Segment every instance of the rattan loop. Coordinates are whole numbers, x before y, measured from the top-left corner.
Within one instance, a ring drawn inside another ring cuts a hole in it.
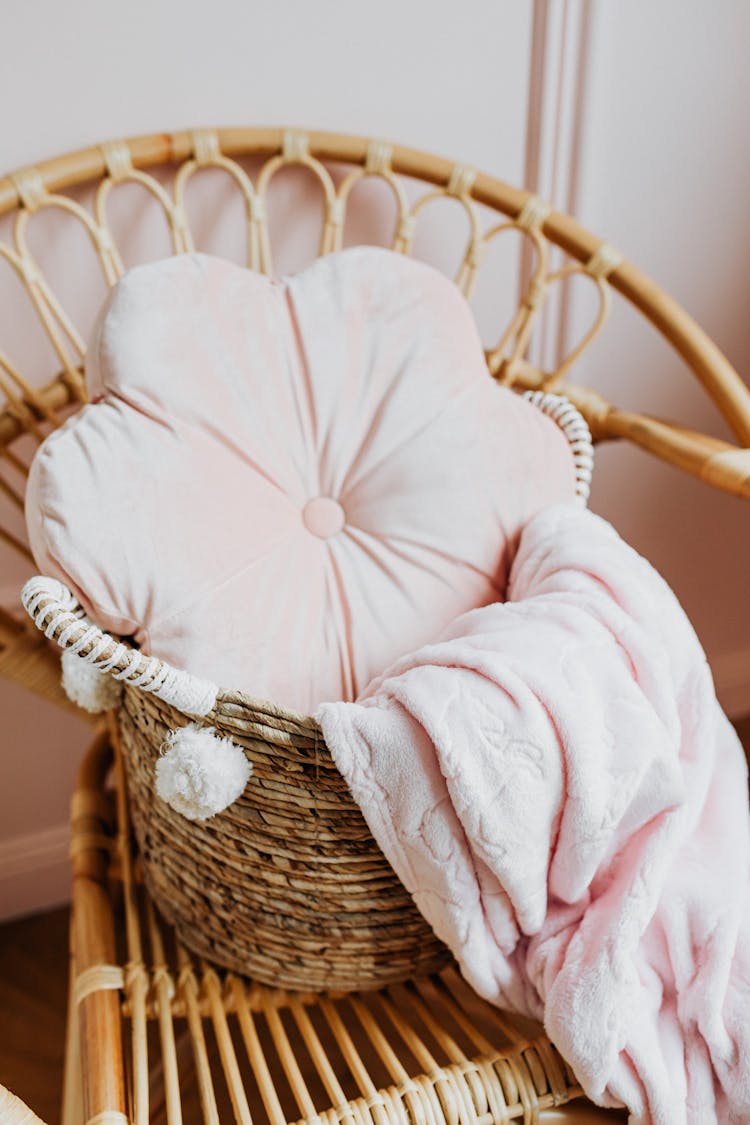
[[[197,989],[197,984],[194,970],[192,965],[188,961],[179,971],[177,979],[177,989],[183,992],[188,988],[193,987]]]
[[[99,790],[93,790],[76,789],[70,801],[70,816],[72,821],[80,817],[91,816],[104,821],[109,820],[111,813],[111,805]]]
[[[392,154],[392,146],[384,141],[378,140],[369,140],[367,147],[367,151],[364,168],[366,173],[383,175],[390,170]]]
[[[191,132],[192,147],[195,160],[200,165],[212,164],[221,154],[219,138],[215,129],[203,129],[196,129]]]
[[[309,139],[307,134],[293,130],[285,130],[283,135],[282,148],[282,153],[283,159],[287,162],[302,162],[309,156]]]
[[[148,974],[142,962],[137,962],[131,961],[126,964],[124,971],[124,986],[128,995],[137,988],[147,992],[149,979]]]
[[[96,237],[100,251],[105,255],[111,254],[115,248],[114,242],[111,234],[107,227],[103,226],[98,226],[96,233]]]
[[[539,230],[552,210],[551,206],[537,195],[532,194],[526,200],[515,221],[516,226],[525,231]]]
[[[110,178],[116,182],[125,178],[133,171],[131,154],[126,142],[119,140],[104,142],[101,148],[107,170]]]
[[[125,976],[121,966],[113,965],[96,965],[79,973],[75,980],[73,988],[73,1001],[76,1006],[80,1005],[87,997],[96,992],[103,990],[123,990],[125,983]]]
[[[10,177],[13,183],[23,207],[31,213],[36,212],[47,194],[41,173],[34,166],[13,172]]]
[[[173,208],[171,214],[172,223],[176,231],[182,233],[189,232],[189,225],[186,211],[182,205],[176,204]]]
[[[596,240],[569,216],[560,215],[530,196],[517,215],[519,194],[507,185],[486,175],[482,180],[482,203],[511,220],[508,224],[533,235],[541,274],[546,275],[548,243],[562,248],[575,261],[604,289],[604,278],[614,271],[611,285],[639,310],[684,358],[739,438],[739,447],[725,443],[718,453],[714,438],[698,433],[688,436],[680,426],[609,406],[597,431],[597,438],[623,437],[714,486],[740,496],[750,497],[750,477],[743,448],[750,447],[750,396],[740,377],[701,329],[667,295],[626,262],[616,269],[612,254],[596,248]],[[170,218],[171,199],[158,178],[144,169],[183,161],[176,177],[212,155],[241,183],[247,200],[254,186],[236,161],[216,153],[225,149],[234,156],[269,156],[269,137],[282,138],[276,131],[232,128],[160,134],[101,145],[7,176],[0,207],[5,215],[15,212],[15,240],[23,242],[25,222],[33,210],[52,204],[88,225],[107,281],[112,285],[125,269],[118,251],[95,227],[107,224],[104,209],[109,190],[118,179],[135,179],[156,198]],[[446,160],[377,140],[318,133],[296,133],[290,129],[285,136],[285,154],[291,158],[304,154],[304,163],[321,175],[328,163],[355,166],[344,182],[369,171],[384,175],[398,197],[400,217],[407,213],[410,204],[399,178],[402,174],[431,185],[453,182],[453,190],[466,190],[467,183]],[[77,350],[83,348],[72,322],[43,278],[37,291],[28,286],[44,330],[61,361],[62,371],[41,391],[43,426],[36,413],[23,415],[9,397],[0,416],[0,442],[5,449],[24,431],[43,436],[47,423],[56,424],[59,410],[86,397],[82,382],[76,375],[63,337],[74,339]],[[552,385],[568,371],[600,329],[604,315],[549,381],[528,370],[524,360],[533,322],[526,304],[501,337],[507,347],[494,350],[487,359],[494,374],[508,357],[502,379],[527,386]],[[272,261],[264,230],[251,216],[248,233],[248,264],[271,273]],[[89,210],[61,191],[88,183],[97,188],[92,207],[96,222],[89,226]],[[0,538],[28,559],[28,545],[6,527],[0,525]],[[258,176],[264,185],[284,158],[280,152],[267,160]],[[329,225],[320,244],[323,254],[337,248],[338,229]],[[395,251],[409,253],[411,231],[405,227],[392,243]],[[175,251],[190,250],[190,234],[173,229]],[[473,280],[465,270],[457,281],[467,293]],[[446,194],[445,185],[427,193],[430,198]],[[0,242],[0,254],[11,261],[10,249]],[[47,183],[55,185],[55,195],[47,193]],[[324,180],[327,194],[333,194],[333,186]],[[470,197],[457,197],[468,209]]]
[[[602,242],[585,266],[586,272],[597,280],[604,280],[623,262],[623,256],[610,244]]]
[[[397,238],[403,241],[406,245],[410,245],[416,229],[416,217],[412,215],[404,215],[399,223],[397,234]]]
[[[477,175],[476,170],[469,166],[457,164],[453,168],[446,189],[447,193],[452,196],[459,197],[469,196]]]
[[[465,257],[465,264],[471,271],[475,271],[479,269],[482,263],[487,248],[485,242],[481,240],[472,241],[467,250]]]
[[[176,994],[176,989],[173,977],[169,970],[163,966],[157,966],[152,973],[152,978],[154,990],[158,991],[159,987],[162,983],[166,983],[166,994],[169,1000],[174,998]]]
[[[21,257],[19,260],[21,274],[27,287],[31,288],[40,284],[42,280],[42,276],[36,265],[32,261],[25,257]]]
[[[523,298],[524,305],[530,310],[536,310],[541,304],[544,298],[545,292],[545,282],[540,278],[534,278],[531,282],[526,293]]]
[[[345,210],[344,200],[338,197],[334,197],[327,203],[326,218],[329,224],[337,228],[343,226]]]
[[[252,221],[259,224],[263,224],[266,222],[267,212],[265,199],[256,195],[252,195],[249,200],[248,205],[249,214]]]
[[[100,851],[109,854],[114,850],[114,843],[113,838],[102,833],[90,832],[77,832],[70,842],[68,849],[68,857],[73,860],[77,855],[91,851]]]

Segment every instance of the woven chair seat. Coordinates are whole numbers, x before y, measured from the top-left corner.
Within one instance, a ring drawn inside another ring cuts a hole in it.
[[[108,789],[116,731],[99,736],[84,760],[72,805],[73,908],[71,997],[63,1125],[143,1125],[147,1122],[276,1125],[295,1122],[317,1125],[347,1120],[356,1125],[495,1125],[506,1122],[625,1120],[621,1111],[599,1111],[585,1100],[576,1079],[538,1025],[498,1011],[474,995],[453,967],[378,991],[306,993],[270,988],[217,967],[188,953],[159,915],[141,882],[119,755],[115,753],[115,790]]]

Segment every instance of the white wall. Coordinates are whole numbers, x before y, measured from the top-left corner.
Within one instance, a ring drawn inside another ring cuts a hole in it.
[[[7,120],[2,131],[2,163],[9,168],[105,138],[206,124],[290,124],[383,136],[446,153],[516,178],[520,175],[525,129],[526,80],[530,37],[530,8],[513,0],[464,0],[459,10],[452,0],[384,0],[367,5],[346,0],[244,0],[216,0],[210,5],[193,0],[130,0],[126,5],[106,0],[41,0],[11,6],[4,14],[6,51],[0,83]]]
[[[748,141],[750,6],[742,0],[713,5],[697,0],[639,3],[599,6],[586,110],[585,149],[576,208],[583,222],[606,236],[686,307],[719,345],[747,382],[750,372],[750,335],[748,319],[747,250],[750,243],[750,145]],[[688,610],[712,662],[726,704],[737,714],[750,713],[750,606],[747,599],[750,553],[750,508],[629,449],[611,448],[600,455],[594,503],[668,578]],[[635,316],[621,304],[603,341],[583,360],[581,376],[621,403],[673,418],[726,439],[731,437],[696,382],[652,332],[642,331]]]
[[[610,240],[687,305],[742,371],[750,370],[743,288],[750,158],[742,121],[750,91],[743,46],[750,40],[750,8],[741,0],[727,0],[719,7],[692,0],[635,0],[619,5],[600,0],[463,0],[384,0],[370,6],[345,0],[216,1],[210,6],[191,0],[133,0],[126,5],[97,0],[40,1],[4,11],[5,50],[0,79],[0,168],[7,170],[106,138],[206,124],[284,124],[357,132],[430,149],[538,190]],[[593,502],[657,565],[681,595],[722,677],[727,700],[738,712],[750,710],[750,609],[744,597],[750,509],[627,449],[602,453]],[[89,730],[69,716],[61,717],[18,689],[3,684],[0,768],[0,912],[7,914],[44,905],[65,896],[64,823],[75,763]],[[621,313],[585,360],[582,375],[622,403],[668,413],[678,397],[682,419],[696,427],[715,427],[714,414],[664,347],[629,314]],[[562,327],[574,337],[586,310],[575,297]],[[8,565],[0,576],[0,589],[16,588],[16,572]],[[554,350],[558,325],[548,317],[546,351]]]

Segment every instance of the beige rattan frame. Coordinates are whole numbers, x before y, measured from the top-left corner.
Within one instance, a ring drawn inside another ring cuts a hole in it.
[[[257,129],[224,129],[158,135],[102,145],[0,179],[0,215],[15,213],[13,246],[0,243],[0,255],[15,269],[60,360],[60,374],[39,389],[0,351],[0,388],[7,402],[0,414],[0,460],[9,475],[0,476],[0,488],[11,503],[22,506],[27,461],[17,440],[28,434],[39,442],[67,409],[85,398],[81,369],[85,345],[30,250],[26,230],[35,213],[53,206],[84,225],[110,285],[122,271],[122,260],[107,220],[107,199],[118,183],[137,180],[164,209],[176,253],[193,247],[183,199],[186,183],[199,167],[220,166],[233,177],[246,203],[249,265],[268,271],[273,268],[264,208],[268,183],[283,164],[302,164],[319,178],[325,199],[321,254],[340,246],[349,192],[362,175],[381,176],[391,185],[399,209],[393,249],[409,253],[421,208],[437,195],[452,197],[469,217],[470,235],[456,281],[468,294],[491,239],[514,227],[528,238],[536,254],[531,280],[510,323],[487,355],[488,369],[500,382],[528,389],[559,389],[574,363],[605,323],[613,289],[630,301],[678,351],[716,404],[740,443],[736,446],[653,418],[621,411],[592,391],[565,382],[564,391],[586,417],[595,439],[626,438],[712,485],[743,497],[750,497],[750,394],[729,363],[689,316],[637,270],[567,216],[549,210],[540,200],[479,172],[409,149],[333,134]],[[422,984],[410,985],[405,1001],[375,992],[390,1030],[364,1020],[363,1032],[391,1076],[393,1087],[380,1092],[324,1006],[335,1012],[336,999],[293,998],[196,965],[184,951],[168,964],[159,941],[169,943],[137,887],[137,862],[131,855],[122,783],[117,798],[119,824],[114,866],[123,880],[127,949],[122,962],[115,960],[114,915],[105,885],[112,874],[108,800],[102,785],[108,762],[104,741],[84,766],[84,783],[74,799],[74,966],[66,1125],[77,1120],[122,1125],[128,1112],[139,1125],[148,1120],[147,1020],[153,1016],[159,1029],[170,1125],[182,1119],[175,1083],[175,1018],[186,1017],[205,1120],[219,1121],[202,1023],[212,1024],[236,1121],[251,1120],[226,1019],[235,1013],[244,1037],[255,1012],[285,1011],[296,1027],[333,1109],[315,1105],[287,1037],[268,1030],[304,1120],[334,1122],[346,1117],[361,1125],[394,1125],[408,1119],[426,1125],[533,1120],[579,1091],[548,1044],[526,1044],[496,1012],[491,1016],[513,1045],[474,1040],[481,1053],[475,1058],[456,1048],[442,1017],[476,1037],[475,1017],[460,1008],[421,1009]],[[549,289],[574,272],[595,284],[601,304],[594,325],[555,372],[541,372],[524,358],[535,318]],[[0,670],[55,698],[57,663],[42,644],[5,612],[0,617]],[[304,1017],[307,1004],[323,1013],[360,1095],[342,1102],[340,1079]],[[268,1063],[244,1038],[264,1109],[272,1125],[294,1118],[276,1108]],[[85,184],[98,184],[92,213],[64,191]],[[425,195],[411,204],[398,175],[407,175],[430,185]],[[144,169],[166,164],[178,165],[170,192]],[[123,1018],[132,1028],[131,1077],[123,1069]],[[236,158],[253,155],[267,159],[253,182]],[[476,203],[487,205],[503,217],[487,231],[481,228]],[[549,267],[549,244],[560,246],[573,260],[560,270]],[[0,538],[27,557],[27,544],[0,525]],[[325,165],[353,165],[337,188]],[[404,1069],[399,1050],[418,1060],[414,1074]],[[82,1087],[77,1080],[79,1044],[86,1062]],[[395,1035],[402,1046],[395,1051],[388,1038]],[[257,702],[241,699],[243,709]]]
[[[32,302],[41,329],[49,339],[61,364],[59,373],[42,387],[0,348],[0,493],[14,509],[22,509],[29,452],[20,448],[24,435],[38,442],[61,420],[61,413],[86,397],[81,372],[85,344],[29,247],[28,230],[35,214],[51,208],[64,212],[71,222],[81,224],[98,256],[107,283],[113,283],[122,271],[122,259],[107,217],[108,198],[119,183],[138,182],[163,209],[176,253],[193,247],[184,200],[188,181],[202,167],[219,167],[231,176],[244,201],[247,223],[247,261],[253,268],[272,269],[265,202],[270,182],[283,165],[300,164],[319,180],[325,197],[321,253],[340,246],[350,192],[363,176],[378,176],[390,186],[398,208],[393,248],[409,253],[421,211],[435,197],[451,198],[468,216],[469,236],[456,281],[469,294],[490,243],[513,228],[527,239],[534,259],[529,283],[512,318],[487,354],[488,368],[499,381],[526,389],[562,389],[586,418],[595,440],[624,438],[715,487],[745,498],[750,497],[750,392],[722,353],[682,308],[632,265],[567,215],[550,210],[541,200],[490,176],[431,154],[342,134],[262,128],[224,128],[158,134],[104,144],[41,163],[0,179],[0,215],[12,218],[13,244],[0,243],[0,258],[11,266]],[[631,303],[678,352],[717,406],[735,436],[737,445],[686,429],[676,423],[618,409],[595,391],[568,381],[572,366],[604,326],[614,290]],[[542,372],[525,359],[536,317],[550,289],[573,272],[589,279],[599,295],[599,312],[592,327],[556,371]],[[58,684],[57,660],[39,640],[0,607],[0,673],[66,706]],[[0,540],[30,562],[30,551],[22,533],[0,518]],[[411,204],[400,176],[408,176],[427,185],[426,193]],[[65,191],[95,185],[94,205],[89,211]],[[549,268],[549,245],[560,247],[571,259],[561,270]],[[174,166],[171,192],[145,169]],[[254,182],[238,161],[249,156],[266,159]],[[482,231],[477,203],[498,212],[498,222]],[[327,168],[343,164],[349,170],[337,187]]]
[[[721,352],[682,308],[632,265],[567,215],[549,209],[540,200],[493,177],[433,155],[402,147],[339,134],[272,129],[229,128],[156,135],[109,143],[54,159],[0,179],[0,215],[17,212],[13,248],[0,243],[0,255],[10,262],[28,290],[62,363],[61,375],[45,388],[36,391],[6,356],[0,355],[0,384],[8,399],[0,418],[0,446],[7,447],[20,432],[54,420],[61,407],[83,394],[80,369],[84,345],[30,252],[26,235],[29,218],[41,208],[60,207],[84,224],[109,282],[115,281],[123,266],[107,220],[106,203],[114,184],[127,180],[140,182],[163,206],[176,253],[193,248],[184,202],[185,184],[200,166],[220,166],[233,176],[246,201],[248,227],[248,265],[268,272],[272,268],[264,201],[270,180],[283,164],[304,164],[319,178],[326,198],[321,254],[340,246],[347,200],[356,180],[365,174],[383,177],[393,188],[399,210],[393,248],[408,254],[419,212],[436,195],[452,196],[468,212],[470,235],[456,281],[468,293],[490,242],[512,225],[529,238],[538,256],[529,286],[515,315],[488,357],[491,372],[502,381],[532,389],[557,387],[605,323],[612,288],[633,304],[676,349],[713,399],[739,442],[738,447],[645,415],[621,411],[592,391],[566,384],[565,391],[586,417],[595,439],[626,438],[713,485],[739,495],[750,496],[750,392]],[[524,355],[535,317],[549,288],[574,271],[590,278],[600,293],[600,311],[592,327],[555,372],[542,372],[525,362]],[[93,181],[99,184],[93,215],[61,192]],[[165,164],[178,164],[172,195],[142,169]],[[400,173],[434,186],[411,207],[398,177]],[[484,204],[507,218],[489,230],[481,231],[474,203]],[[252,156],[269,157],[254,185],[235,158]],[[547,243],[561,247],[573,260],[561,270],[548,270]],[[336,190],[324,162],[356,166]]]
[[[595,440],[625,438],[716,487],[747,498],[750,492],[750,392],[725,357],[685,311],[632,265],[566,215],[550,210],[542,201],[495,178],[428,153],[340,134],[272,129],[230,128],[161,134],[108,143],[41,163],[0,179],[0,215],[14,215],[12,245],[0,242],[0,255],[17,274],[60,361],[60,374],[40,388],[0,349],[0,467],[0,490],[16,507],[22,507],[26,460],[16,450],[18,437],[27,433],[39,440],[60,421],[60,411],[85,397],[81,373],[85,344],[29,248],[28,228],[34,214],[53,207],[84,227],[110,285],[122,272],[122,260],[107,218],[107,201],[117,183],[138,181],[163,209],[176,253],[193,247],[184,201],[187,183],[200,167],[221,167],[232,177],[245,201],[249,266],[272,269],[266,214],[268,183],[284,164],[302,164],[321,181],[325,202],[321,254],[340,246],[348,199],[356,182],[365,175],[382,177],[393,189],[398,216],[392,247],[408,254],[420,212],[436,196],[452,197],[468,216],[470,234],[456,280],[469,293],[489,244],[512,227],[527,237],[536,257],[530,281],[516,311],[487,357],[490,370],[500,381],[530,389],[561,387],[586,417]],[[632,303],[672,345],[706,389],[736,437],[737,446],[687,429],[674,423],[618,409],[594,391],[566,382],[572,366],[605,324],[613,289]],[[590,279],[598,291],[600,306],[594,325],[555,372],[541,372],[524,359],[536,316],[550,288],[574,272]],[[0,650],[0,672],[17,677],[20,657],[31,671],[38,655],[25,650],[12,621],[0,613],[0,645],[16,647],[14,658],[4,660]],[[64,191],[95,183],[97,187],[93,210],[89,212]],[[426,193],[411,205],[399,175],[410,176],[430,186]],[[163,165],[176,165],[171,194],[145,169]],[[0,539],[28,558],[28,544],[0,521]],[[247,155],[268,158],[254,183],[237,160]],[[503,218],[490,228],[481,230],[476,203],[492,208]],[[560,270],[549,269],[549,244],[561,247],[572,259]],[[337,188],[325,164],[354,166]],[[35,688],[55,694],[48,678],[37,671]]]

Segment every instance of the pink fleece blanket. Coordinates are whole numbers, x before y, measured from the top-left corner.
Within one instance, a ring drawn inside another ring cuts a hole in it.
[[[633,1122],[679,1123],[750,1122],[750,828],[746,766],[741,746],[715,698],[710,672],[697,638],[666,582],[597,516],[563,505],[546,509],[526,525],[512,570],[507,602],[465,613],[434,643],[403,659],[375,682],[356,704],[324,704],[317,713],[329,747],[382,849],[436,932],[453,951],[470,985],[493,1003],[539,1017],[592,1099],[603,1105],[626,1104]]]

